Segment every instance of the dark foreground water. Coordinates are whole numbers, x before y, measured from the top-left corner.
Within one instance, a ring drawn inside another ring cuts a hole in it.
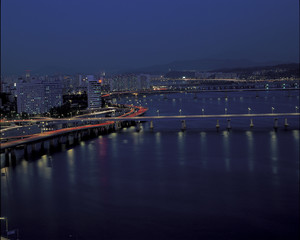
[[[72,148],[66,149],[28,161],[23,160],[15,167],[1,169],[7,175],[1,177],[1,216],[8,216],[10,229],[19,229],[20,239],[299,239],[299,119],[289,119],[290,130],[284,132],[283,119],[279,119],[279,131],[273,132],[273,119],[262,119],[254,120],[254,129],[249,129],[249,119],[232,120],[233,130],[226,132],[226,121],[220,121],[221,129],[217,133],[215,128],[216,120],[198,120],[187,122],[187,131],[180,132],[181,122],[155,122],[153,131],[149,130],[149,123],[144,123],[142,131],[136,132],[134,127],[84,142]],[[224,113],[224,107],[230,113],[246,113],[249,106],[252,112],[270,112],[272,106],[279,112],[294,112],[299,102],[298,92],[289,97],[283,92],[265,93],[256,98],[255,93],[239,94],[235,93],[229,94],[227,100],[222,93],[212,93],[199,96],[195,99],[193,94],[169,95],[166,100],[164,96],[130,97],[118,101],[139,104],[150,107],[148,115],[155,115],[158,109],[160,115],[178,115],[181,108],[183,114],[200,114],[203,108],[206,113]]]

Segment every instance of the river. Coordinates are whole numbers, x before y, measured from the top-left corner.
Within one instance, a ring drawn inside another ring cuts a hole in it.
[[[3,168],[1,179],[1,215],[8,217],[9,229],[18,229],[20,239],[267,239],[299,239],[299,118],[289,119],[289,129],[285,132],[283,119],[279,119],[279,129],[275,133],[272,118],[266,119],[254,119],[254,128],[250,129],[248,119],[232,119],[230,132],[226,130],[227,120],[220,120],[220,130],[216,132],[216,119],[186,121],[187,129],[183,133],[180,120],[162,121],[154,121],[154,130],[149,129],[149,122],[143,123],[141,131],[137,132],[135,127],[126,128],[119,131],[88,140],[69,148],[63,146],[61,150],[28,160],[22,160],[14,167]],[[299,105],[299,92],[291,91],[288,96],[287,92],[260,92],[258,97],[255,92],[241,93],[212,93],[155,95],[122,97],[115,102],[140,105],[150,108],[146,115],[173,115],[238,113],[262,113],[274,111],[279,112],[295,112],[295,107]]]

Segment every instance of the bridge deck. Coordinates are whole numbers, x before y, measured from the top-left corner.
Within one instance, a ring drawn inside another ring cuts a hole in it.
[[[109,121],[109,122],[98,124],[82,126],[77,127],[67,128],[51,131],[38,134],[35,134],[30,137],[27,138],[9,142],[1,144],[1,150],[8,148],[11,148],[22,145],[27,144],[38,142],[42,140],[46,140],[49,139],[66,134],[83,130],[86,130],[94,128],[106,126],[110,125],[114,123],[113,121]]]
[[[181,120],[190,119],[195,119],[200,118],[198,119],[207,118],[248,118],[265,117],[269,118],[272,117],[276,118],[277,117],[295,117],[300,116],[300,113],[264,113],[262,114],[225,114],[205,115],[188,115],[158,116],[148,116],[128,117],[115,117],[117,118],[112,117],[108,119],[111,120],[116,121],[125,120],[142,121],[155,120],[164,119],[168,120],[175,119],[183,119]],[[107,120],[108,118],[92,118],[95,120]]]
[[[33,143],[53,138],[58,136],[67,134],[78,131],[96,128],[109,125],[114,124],[114,121],[140,121],[163,120],[172,120],[177,119],[181,120],[192,119],[205,119],[216,118],[214,119],[223,118],[257,118],[255,117],[261,118],[265,117],[266,118],[273,118],[296,117],[300,117],[300,113],[274,113],[252,114],[228,114],[206,115],[190,115],[168,116],[135,116],[140,113],[136,112],[128,116],[121,117],[99,118],[92,118],[96,121],[103,120],[108,122],[97,124],[93,124],[82,126],[61,129],[53,131],[37,134],[31,135],[33,136],[27,138],[9,142],[1,144],[1,149],[2,151],[7,148],[13,148],[17,146]]]

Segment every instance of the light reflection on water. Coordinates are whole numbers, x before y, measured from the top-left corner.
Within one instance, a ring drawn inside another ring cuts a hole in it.
[[[157,164],[160,170],[162,169],[163,165],[163,155],[162,153],[163,151],[161,143],[161,133],[159,132],[154,133],[155,135],[155,147],[154,149],[155,153],[155,157],[154,157],[157,162]]]
[[[76,173],[75,166],[74,160],[75,162],[74,149],[69,149],[67,152],[68,173],[69,173],[68,175],[70,184],[75,184],[75,177]]]
[[[293,130],[292,132],[295,140],[298,141],[299,141],[300,135],[300,134],[299,130]]]
[[[185,147],[185,133],[183,131],[179,131],[177,135],[178,135],[178,162],[180,166],[185,165],[186,154]]]
[[[275,176],[278,172],[278,145],[278,141],[276,132],[270,132],[270,155],[272,162],[272,171]]]
[[[223,131],[222,136],[223,134],[223,148],[225,164],[225,168],[228,173],[230,170],[230,145],[229,132],[227,131]]]
[[[248,159],[249,164],[248,162],[249,170],[250,172],[254,171],[254,160],[255,154],[254,149],[254,145],[253,140],[254,142],[253,136],[253,132],[249,131],[246,131],[246,134],[248,142],[247,148],[248,152],[247,151]]]
[[[207,169],[207,152],[206,154],[207,150],[206,134],[205,132],[201,132],[200,135],[201,140],[200,143],[201,157],[201,161],[203,164],[203,168],[206,169]]]

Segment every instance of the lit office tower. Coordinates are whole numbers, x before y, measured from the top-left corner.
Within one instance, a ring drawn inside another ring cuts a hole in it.
[[[88,107],[89,109],[93,109],[100,108],[101,106],[101,80],[97,80],[93,75],[89,75],[87,76],[88,86]]]
[[[26,81],[22,80],[17,83],[17,109],[18,113],[25,112],[31,114],[38,114],[48,112],[50,108],[62,105],[62,87],[59,80],[36,80]]]

